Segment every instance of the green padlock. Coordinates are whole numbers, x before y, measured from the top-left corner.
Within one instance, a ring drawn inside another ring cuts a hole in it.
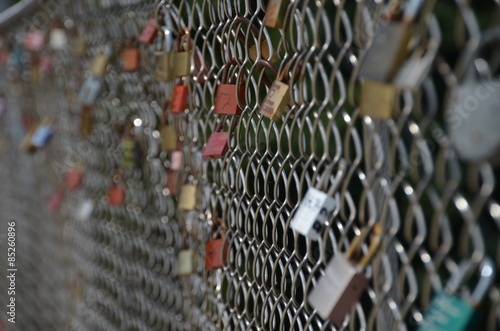
[[[439,293],[434,297],[424,318],[418,329],[420,331],[466,331],[479,330],[480,317],[475,309],[478,307],[488,292],[495,279],[495,267],[493,261],[489,258],[485,258],[479,268],[480,273],[478,283],[471,296],[467,291],[460,297],[454,295],[468,279],[467,272],[471,262],[469,261],[460,263],[458,271],[451,278],[444,291]]]

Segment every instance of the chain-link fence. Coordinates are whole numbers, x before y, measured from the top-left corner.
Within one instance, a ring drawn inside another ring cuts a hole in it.
[[[177,0],[171,1],[57,0],[30,5],[34,11],[0,23],[5,38],[0,48],[1,88],[5,93],[5,113],[0,102],[0,146],[2,275],[15,268],[15,295],[7,294],[12,280],[2,276],[0,302],[5,311],[1,319],[5,330],[415,330],[454,330],[476,310],[471,330],[500,330],[500,291],[496,272],[500,266],[500,197],[496,182],[500,139],[497,125],[499,53],[498,3],[493,1],[308,1]],[[15,265],[8,258],[8,222],[15,222]],[[342,255],[361,267],[368,283],[365,290],[363,279]],[[14,296],[16,304],[14,325],[7,305]],[[345,290],[341,283],[354,279]]]

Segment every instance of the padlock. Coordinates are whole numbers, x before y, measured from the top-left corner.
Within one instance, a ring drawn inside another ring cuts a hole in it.
[[[36,152],[36,148],[32,145],[31,140],[32,142],[33,133],[35,132],[37,125],[34,123],[25,123],[24,126],[25,127],[27,131],[20,145],[20,150],[26,153],[32,153]],[[25,119],[23,120],[27,121],[30,119]]]
[[[282,115],[285,111],[290,101],[290,87],[288,84],[288,67],[287,65],[281,74],[278,79],[273,82],[262,104],[260,112],[263,116],[267,117],[274,121],[278,121]]]
[[[44,32],[40,30],[32,29],[26,35],[23,42],[23,45],[26,50],[36,52],[41,50],[42,49],[45,42],[45,34]]]
[[[202,155],[203,159],[218,159],[224,157],[229,148],[229,141],[231,137],[230,132],[220,132],[223,128],[226,121],[226,116],[224,116],[217,127],[215,132],[211,134],[207,143],[203,150]]]
[[[90,70],[94,75],[98,77],[102,77],[105,73],[111,56],[111,52],[112,52],[111,48],[108,44],[103,51],[99,51],[94,57]]]
[[[53,136],[53,130],[51,126],[51,121],[47,119],[43,121],[42,121],[39,126],[35,130],[31,139],[31,145],[36,149],[40,149],[47,146],[51,140]]]
[[[49,38],[49,44],[52,49],[57,50],[63,50],[67,47],[68,41],[68,40],[64,24],[60,18],[58,18],[53,21],[52,28],[51,27]]]
[[[194,184],[184,184],[181,189],[179,200],[179,209],[187,211],[195,210],[196,204],[197,186]]]
[[[326,225],[328,218],[339,204],[338,192],[335,197],[333,195],[342,181],[345,174],[346,165],[345,161],[340,161],[336,177],[328,192],[324,192],[329,181],[333,170],[335,169],[336,164],[332,163],[327,167],[318,181],[316,188],[310,187],[301,202],[290,224],[291,228],[301,234],[313,240],[320,239]]]
[[[222,268],[228,263],[228,244],[224,238],[224,224],[222,219],[218,219],[212,228],[210,232],[210,240],[206,243],[205,252],[205,269],[210,270]]]
[[[39,69],[40,73],[45,75],[49,73],[52,69],[53,65],[52,58],[51,56],[45,56],[40,59]]]
[[[478,163],[488,161],[497,164],[500,160],[500,134],[498,127],[500,120],[497,110],[500,99],[500,78],[492,76],[492,70],[489,64],[485,59],[493,59],[498,51],[500,27],[483,32],[481,41],[466,68],[463,77],[459,77],[461,81],[459,85],[452,90],[445,115],[447,130],[453,146],[459,157],[466,162]]]
[[[64,176],[66,189],[69,191],[73,191],[78,189],[81,185],[83,181],[84,174],[83,169],[78,168],[74,168],[67,171]]]
[[[157,60],[155,68],[155,76],[156,80],[165,82],[174,79],[173,66],[173,61],[174,59],[172,54],[175,42],[172,31],[172,28],[168,26],[162,26],[159,31],[159,35],[163,37],[157,39],[157,44],[155,53]]]
[[[139,69],[140,61],[140,52],[138,47],[137,42],[133,37],[128,43],[127,48],[124,50],[123,55],[123,70],[126,72],[133,72],[138,70]]]
[[[489,290],[494,283],[495,279],[496,269],[492,260],[487,256],[481,263],[479,267],[479,279],[476,287],[471,296],[467,291],[461,297],[457,296],[457,292],[468,280],[467,271],[471,262],[462,262],[457,270],[452,276],[444,291],[436,294],[432,300],[423,320],[419,326],[418,331],[425,331],[427,330],[444,331],[452,330],[457,331],[464,331],[483,330],[480,317],[476,310],[486,296]]]
[[[172,72],[174,76],[181,77],[189,75],[191,70],[191,42],[189,30],[183,29],[178,34],[176,40],[176,50],[173,54]]]
[[[89,137],[92,131],[93,117],[92,108],[88,106],[83,106],[81,109],[80,131],[80,133],[81,137]]]
[[[189,93],[189,89],[187,85],[187,78],[183,78],[179,80],[185,82],[181,85],[178,85],[174,87],[173,95],[170,110],[171,113],[176,114],[184,114],[188,104]]]
[[[177,276],[186,276],[192,274],[194,270],[194,251],[190,249],[183,249],[178,252],[177,263]]]
[[[382,119],[387,120],[392,118],[394,112],[397,92],[394,85],[366,79],[362,82],[361,90],[360,113],[361,116],[369,116],[376,119]]]
[[[132,123],[129,123],[126,127],[123,135],[121,141],[122,155],[122,159],[121,166],[126,169],[134,169],[139,168],[141,163],[142,157],[142,151],[140,146],[135,136],[134,131],[134,127]]]
[[[90,76],[85,82],[82,87],[78,96],[78,100],[81,105],[90,106],[94,104],[97,98],[101,88],[102,82],[98,77]]]
[[[82,221],[87,221],[91,216],[93,212],[94,208],[94,203],[93,201],[89,199],[84,199],[86,200],[80,201],[80,202],[76,209],[75,214],[75,219],[84,222]]]
[[[161,149],[164,151],[175,151],[178,143],[178,139],[176,131],[174,126],[169,123],[167,111],[168,101],[165,101],[162,107],[162,121],[160,129],[161,145]]]
[[[182,170],[183,166],[183,155],[182,151],[179,151],[177,150],[172,152],[170,166],[170,170],[176,171],[181,170]]]
[[[166,186],[169,191],[170,195],[175,196],[177,195],[178,191],[178,186],[179,176],[178,171],[173,170],[169,170],[168,172],[167,170]]]
[[[334,325],[338,326],[342,325],[346,315],[358,301],[361,296],[364,292],[370,281],[363,272],[363,271],[376,253],[380,245],[381,239],[381,229],[377,223],[373,227],[373,235],[370,245],[366,254],[357,264],[353,264],[352,260],[356,252],[360,249],[361,243],[365,240],[369,233],[369,228],[363,229],[360,235],[354,239],[349,248],[348,252],[344,255],[337,253],[326,266],[324,275],[318,282],[308,297],[308,302],[316,311],[321,318],[330,320]]]
[[[108,204],[111,206],[121,206],[124,204],[125,200],[125,189],[123,186],[123,175],[121,171],[117,170],[116,170],[112,180],[112,184],[108,191],[107,198],[108,196]]]
[[[47,207],[50,212],[58,212],[63,201],[64,197],[64,190],[60,187],[56,189],[56,190],[49,201]]]
[[[288,6],[290,2],[289,0],[270,0],[270,1],[266,9],[266,13],[263,24],[267,27],[272,28],[282,28],[284,24],[286,12]]]
[[[245,87],[242,83],[242,79],[241,75],[237,78],[238,80],[237,84],[228,84],[229,80],[229,72],[231,64],[236,62],[229,62],[224,65],[224,68],[221,83],[218,85],[214,104],[214,113],[224,115],[241,115],[242,109],[238,106],[244,101],[245,97]]]
[[[139,38],[139,42],[143,43],[144,44],[152,44],[154,41],[158,34],[158,29],[157,22],[155,18],[150,18],[147,23]]]

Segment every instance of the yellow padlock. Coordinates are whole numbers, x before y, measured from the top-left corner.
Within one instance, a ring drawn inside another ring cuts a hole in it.
[[[360,114],[362,116],[369,116],[373,118],[386,120],[392,118],[396,97],[396,89],[394,85],[365,79],[362,83],[361,91]]]
[[[156,66],[155,72],[155,76],[156,80],[161,81],[169,81],[173,79],[173,73],[171,67],[172,67],[171,63],[171,59],[172,53],[163,52],[158,58],[158,62]]]
[[[196,205],[196,199],[197,189],[196,185],[190,184],[186,184],[182,186],[180,195],[179,200],[179,207],[181,210],[190,211],[195,209]]]
[[[172,70],[174,76],[180,77],[189,75],[191,70],[191,45],[190,34],[188,30],[182,30],[183,33],[179,33],[177,37],[177,51],[173,53],[173,65]]]
[[[109,58],[103,52],[99,52],[94,58],[91,67],[91,71],[95,76],[99,76],[100,77],[104,75],[108,64]]]

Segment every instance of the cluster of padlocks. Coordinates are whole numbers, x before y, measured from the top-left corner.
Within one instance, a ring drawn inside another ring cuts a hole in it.
[[[2,173],[7,189],[0,195],[1,219],[15,219],[26,232],[19,233],[19,261],[34,272],[19,280],[23,299],[33,287],[33,306],[20,311],[18,330],[338,330],[499,330],[500,320],[500,192],[496,184],[500,146],[497,124],[500,24],[498,3],[491,1],[478,6],[466,0],[313,1],[81,0],[38,8],[48,19],[37,25],[36,14],[10,25],[0,46],[1,84],[5,97],[0,94]],[[50,300],[54,313],[36,322]],[[57,274],[58,288],[51,283],[48,269]]]

